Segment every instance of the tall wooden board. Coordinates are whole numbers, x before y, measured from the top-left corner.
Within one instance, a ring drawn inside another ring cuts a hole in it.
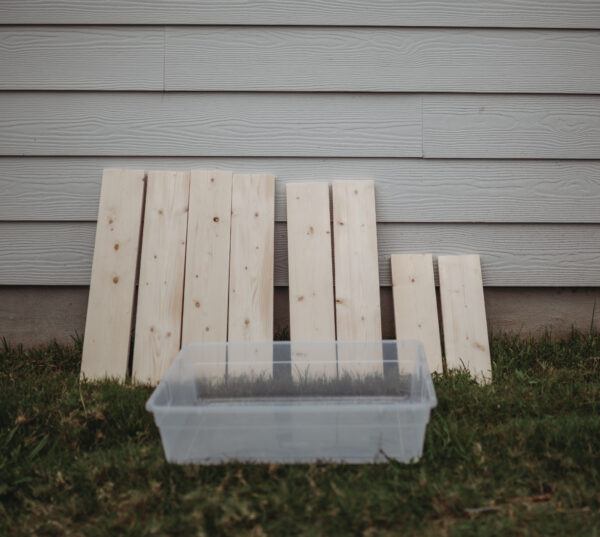
[[[175,172],[155,171],[148,174],[145,214],[142,245],[133,364],[134,380],[156,384],[162,377],[180,349],[188,206],[190,172]]]
[[[443,371],[440,335],[432,256],[431,254],[396,254],[391,256],[391,263],[393,295],[396,340],[417,340],[422,341],[430,371],[439,373]]]
[[[81,370],[81,377],[92,380],[107,377],[125,378],[127,371],[132,319],[143,204],[145,175],[144,171],[128,170],[104,170],[101,191],[97,222],[94,253],[88,304]]]
[[[182,331],[182,345],[192,342],[227,342],[227,316],[229,273],[232,171],[192,171],[191,173],[189,205],[184,300]]]
[[[357,340],[368,341],[382,340],[380,303],[374,184],[372,180],[348,180],[332,182],[335,274],[336,323],[338,340],[345,341]],[[338,364],[347,360],[367,359],[377,361],[381,356],[380,348],[371,346],[368,356],[352,351],[352,346],[338,346]]]
[[[287,198],[287,225],[289,284],[290,328],[292,370],[295,372],[294,362],[328,362],[324,364],[313,363],[304,371],[295,371],[300,374],[310,373],[331,375],[336,373],[335,330],[331,224],[328,182],[317,183],[289,183],[286,188]],[[305,342],[330,342],[315,345]]]
[[[465,367],[479,382],[491,381],[491,364],[480,262],[479,255],[462,255],[460,256],[439,256],[438,261],[446,362],[448,369]]]
[[[232,196],[231,241],[229,287],[228,340],[234,342],[261,342],[273,340],[274,244],[274,175],[234,174],[233,179]],[[269,365],[272,358],[264,346],[245,351],[240,347],[230,346],[228,359],[230,362],[260,359],[264,367],[258,368],[270,373],[272,369]]]

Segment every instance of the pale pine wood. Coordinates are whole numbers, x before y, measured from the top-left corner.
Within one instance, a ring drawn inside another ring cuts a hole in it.
[[[169,172],[155,171],[148,174],[145,214],[141,258],[133,364],[133,376],[135,380],[155,384],[159,382],[180,349],[188,206],[190,172]]]
[[[439,324],[433,266],[433,259],[431,254],[405,254],[391,256],[391,267],[395,328],[395,335],[397,340],[420,340],[423,344],[430,372],[443,372]]]
[[[336,318],[337,338],[343,341],[377,341],[382,340],[380,302],[374,183],[369,180],[349,181],[332,181],[333,207]],[[352,346],[338,347],[338,365],[344,361],[363,359],[377,361],[381,356],[381,348],[369,347],[368,355],[352,351]]]
[[[81,377],[91,380],[112,376],[124,381],[127,371],[137,267],[144,196],[145,171],[132,170],[105,170],[103,174],[97,225],[82,358]]]
[[[448,369],[465,368],[480,382],[491,382],[491,364],[480,261],[479,255],[462,255],[460,256],[439,256],[438,261],[446,362]]]
[[[308,374],[336,374],[335,323],[333,281],[331,224],[329,196],[329,185],[325,182],[317,183],[295,183],[287,184],[287,214],[290,322],[291,356],[293,373]],[[295,371],[294,362],[326,361],[330,363],[324,364],[311,364],[309,370]],[[332,344],[319,345],[301,344],[314,341],[328,341]]]
[[[232,192],[231,241],[229,290],[228,340],[235,342],[264,342],[273,340],[274,241],[274,175],[252,175],[234,174]],[[250,361],[256,353],[267,365],[271,360],[269,352],[258,352],[266,347],[257,347],[255,354],[235,345],[229,349],[228,361]],[[265,366],[263,371],[270,372],[272,368]]]
[[[182,330],[182,345],[196,341],[227,342],[227,312],[228,296],[232,177],[232,171],[192,171],[190,185],[184,302]]]

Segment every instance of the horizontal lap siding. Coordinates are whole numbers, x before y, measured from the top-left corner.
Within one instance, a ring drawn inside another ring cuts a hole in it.
[[[583,0],[502,0],[498,1],[292,0],[218,0],[110,0],[101,3],[84,0],[4,0],[0,14],[0,132],[0,285],[88,285],[102,168],[170,169],[215,168],[277,175],[275,284],[287,285],[285,182],[374,178],[376,187],[381,283],[390,286],[389,257],[392,253],[428,251],[438,254],[477,252],[482,254],[484,283],[488,286],[600,286],[600,78],[600,3]]]
[[[598,286],[599,247],[600,225],[476,224],[379,224],[378,231],[381,285],[390,286],[389,258],[392,253],[413,252],[433,252],[436,256],[440,254],[477,252],[481,254],[485,286]],[[32,222],[22,223],[2,222],[0,226],[0,281],[10,285],[89,285],[95,228],[95,223]],[[287,246],[285,224],[277,223],[275,230],[275,285],[287,285]]]
[[[580,28],[600,28],[600,4],[593,0],[336,0],[104,0],[3,0],[0,12],[0,24],[213,24],[266,25],[393,26],[517,27]]]
[[[0,162],[0,221],[96,221],[102,173],[103,168],[160,169],[227,169],[247,173],[268,173],[277,176],[275,218],[282,223],[286,218],[285,184],[289,182],[374,178],[376,187],[377,216],[378,222],[433,222],[600,223],[600,161],[480,160],[344,158],[254,158],[60,157],[1,157]]]
[[[478,29],[307,28],[233,27],[37,27],[0,27],[0,90],[65,90],[269,91],[478,92],[598,93],[600,89],[600,31],[585,31]]]

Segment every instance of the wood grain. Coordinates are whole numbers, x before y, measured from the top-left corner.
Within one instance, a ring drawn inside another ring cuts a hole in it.
[[[124,381],[127,373],[139,249],[144,195],[145,171],[106,170],[103,175],[96,234],[81,367],[81,378],[91,380],[113,377]]]
[[[600,98],[596,96],[522,96],[450,95],[440,96],[430,95],[423,98],[423,129],[424,157],[429,158],[442,158],[446,157],[461,158],[550,158],[559,159],[600,158]]]
[[[410,26],[511,27],[600,28],[600,7],[594,0],[482,0],[475,2],[471,0],[436,1],[408,0],[369,0],[367,10],[364,2],[343,0],[250,0],[242,2],[235,0],[132,0],[106,0],[101,3],[93,0],[3,0],[0,24],[184,24],[295,25]]]
[[[480,259],[477,254],[462,256],[439,256],[440,288],[444,334],[445,357],[448,369],[465,369],[481,383],[492,381],[492,370],[481,271]]]
[[[453,29],[286,27],[279,28],[225,27],[173,27],[166,30],[166,90],[193,91],[326,91],[419,92],[600,93],[600,33],[595,31],[517,30],[496,29],[478,30],[461,28]]]
[[[380,283],[388,287],[391,282],[389,265],[391,253],[433,252],[434,254],[481,253],[484,285],[489,286],[553,287],[558,286],[577,287],[600,286],[600,251],[598,244],[600,225],[543,224],[378,224],[378,236]],[[89,285],[93,251],[95,224],[89,223],[46,222],[0,222],[0,285]],[[285,226],[279,223],[275,227],[275,285],[283,286],[288,284],[287,244]]]
[[[406,254],[402,255],[394,254],[391,258],[392,286],[394,307],[395,337],[399,340],[418,340],[422,342],[430,371],[442,373],[443,369],[440,334],[433,266],[432,254]]]
[[[182,346],[192,342],[227,342],[227,306],[228,302],[232,177],[232,171],[207,171],[193,170],[191,174],[186,255],[185,284],[182,329]],[[226,351],[224,346],[218,351]]]
[[[177,156],[192,155],[215,156],[421,156],[421,97],[416,95],[322,94],[240,93],[177,93],[45,92],[0,92],[0,155],[68,155]]]
[[[188,208],[190,172],[166,172],[152,171],[148,173],[146,202],[144,219],[134,346],[132,375],[135,381],[155,384],[159,382],[180,349]]]
[[[336,330],[338,341],[378,341],[382,339],[380,302],[379,297],[379,281],[374,182],[369,180],[355,181],[332,181],[335,283],[336,321]],[[338,371],[344,367],[344,363],[359,360],[365,360],[373,363],[364,363],[356,370],[361,372],[382,371],[383,365],[381,347],[359,348],[351,345],[338,345]]]
[[[163,90],[164,43],[164,29],[156,27],[56,27],[40,26],[23,28],[8,27],[0,28],[0,64],[2,72],[0,79],[0,90]]]
[[[274,188],[275,178],[271,175],[234,174],[232,192],[231,239],[229,281],[229,300],[228,339],[232,342],[273,342],[274,232]],[[263,345],[255,348],[235,346],[229,346],[228,363],[237,363],[258,360],[263,362],[252,371],[272,373],[272,347]]]
[[[325,375],[336,375],[335,321],[333,279],[331,221],[328,183],[287,183],[287,223],[290,307],[290,329],[292,372],[301,376],[308,374]],[[303,370],[296,370],[295,362],[301,362]],[[331,342],[317,346],[309,342]],[[325,362],[329,363],[312,363],[307,367],[306,362]]]
[[[96,221],[102,169],[110,167],[140,169],[222,169],[246,170],[252,173],[269,172],[277,177],[275,189],[275,220],[286,221],[285,185],[301,181],[329,181],[342,178],[355,179],[374,176],[377,191],[376,210],[378,222],[457,222],[600,223],[600,161],[512,160],[394,159],[300,158],[220,158],[86,157],[40,157],[36,158],[0,157],[0,220],[21,221],[65,220]]]

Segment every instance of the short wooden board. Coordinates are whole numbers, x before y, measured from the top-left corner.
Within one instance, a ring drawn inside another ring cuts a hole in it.
[[[145,215],[143,233],[133,363],[133,376],[135,380],[155,384],[159,382],[180,349],[188,206],[190,172],[176,172],[156,171],[148,173]]]
[[[90,380],[113,377],[123,380],[127,373],[132,321],[144,194],[145,172],[133,170],[104,170],[97,221],[94,253],[86,321],[81,370],[81,377]]]
[[[466,368],[479,382],[491,382],[491,364],[480,260],[479,255],[462,255],[460,256],[439,256],[438,261],[446,362],[448,369]]]
[[[374,182],[370,180],[349,180],[332,182],[335,274],[336,324],[338,341],[377,341],[382,340],[380,303],[379,274],[376,224]],[[342,361],[355,360],[378,361],[383,354],[375,346],[368,356],[352,352],[352,346],[338,347],[338,367]]]
[[[433,259],[431,254],[397,254],[391,256],[391,263],[395,327],[396,340],[417,340],[422,341],[430,371],[442,373],[443,369],[437,304],[433,266]]]
[[[329,189],[328,183],[288,183],[286,188],[287,196],[287,226],[289,283],[290,329],[292,370],[293,374],[336,375],[335,324],[332,257],[332,246]],[[297,371],[294,362],[312,362],[308,369],[304,363],[301,371]],[[315,345],[307,342],[330,342]]]
[[[262,175],[234,174],[232,192],[231,240],[229,288],[228,337],[230,342],[264,342],[273,340],[274,249],[274,175]],[[241,352],[242,347],[229,346],[228,362],[259,360],[263,363],[259,369],[271,374],[272,354],[266,352],[267,346],[257,347],[254,352]]]

